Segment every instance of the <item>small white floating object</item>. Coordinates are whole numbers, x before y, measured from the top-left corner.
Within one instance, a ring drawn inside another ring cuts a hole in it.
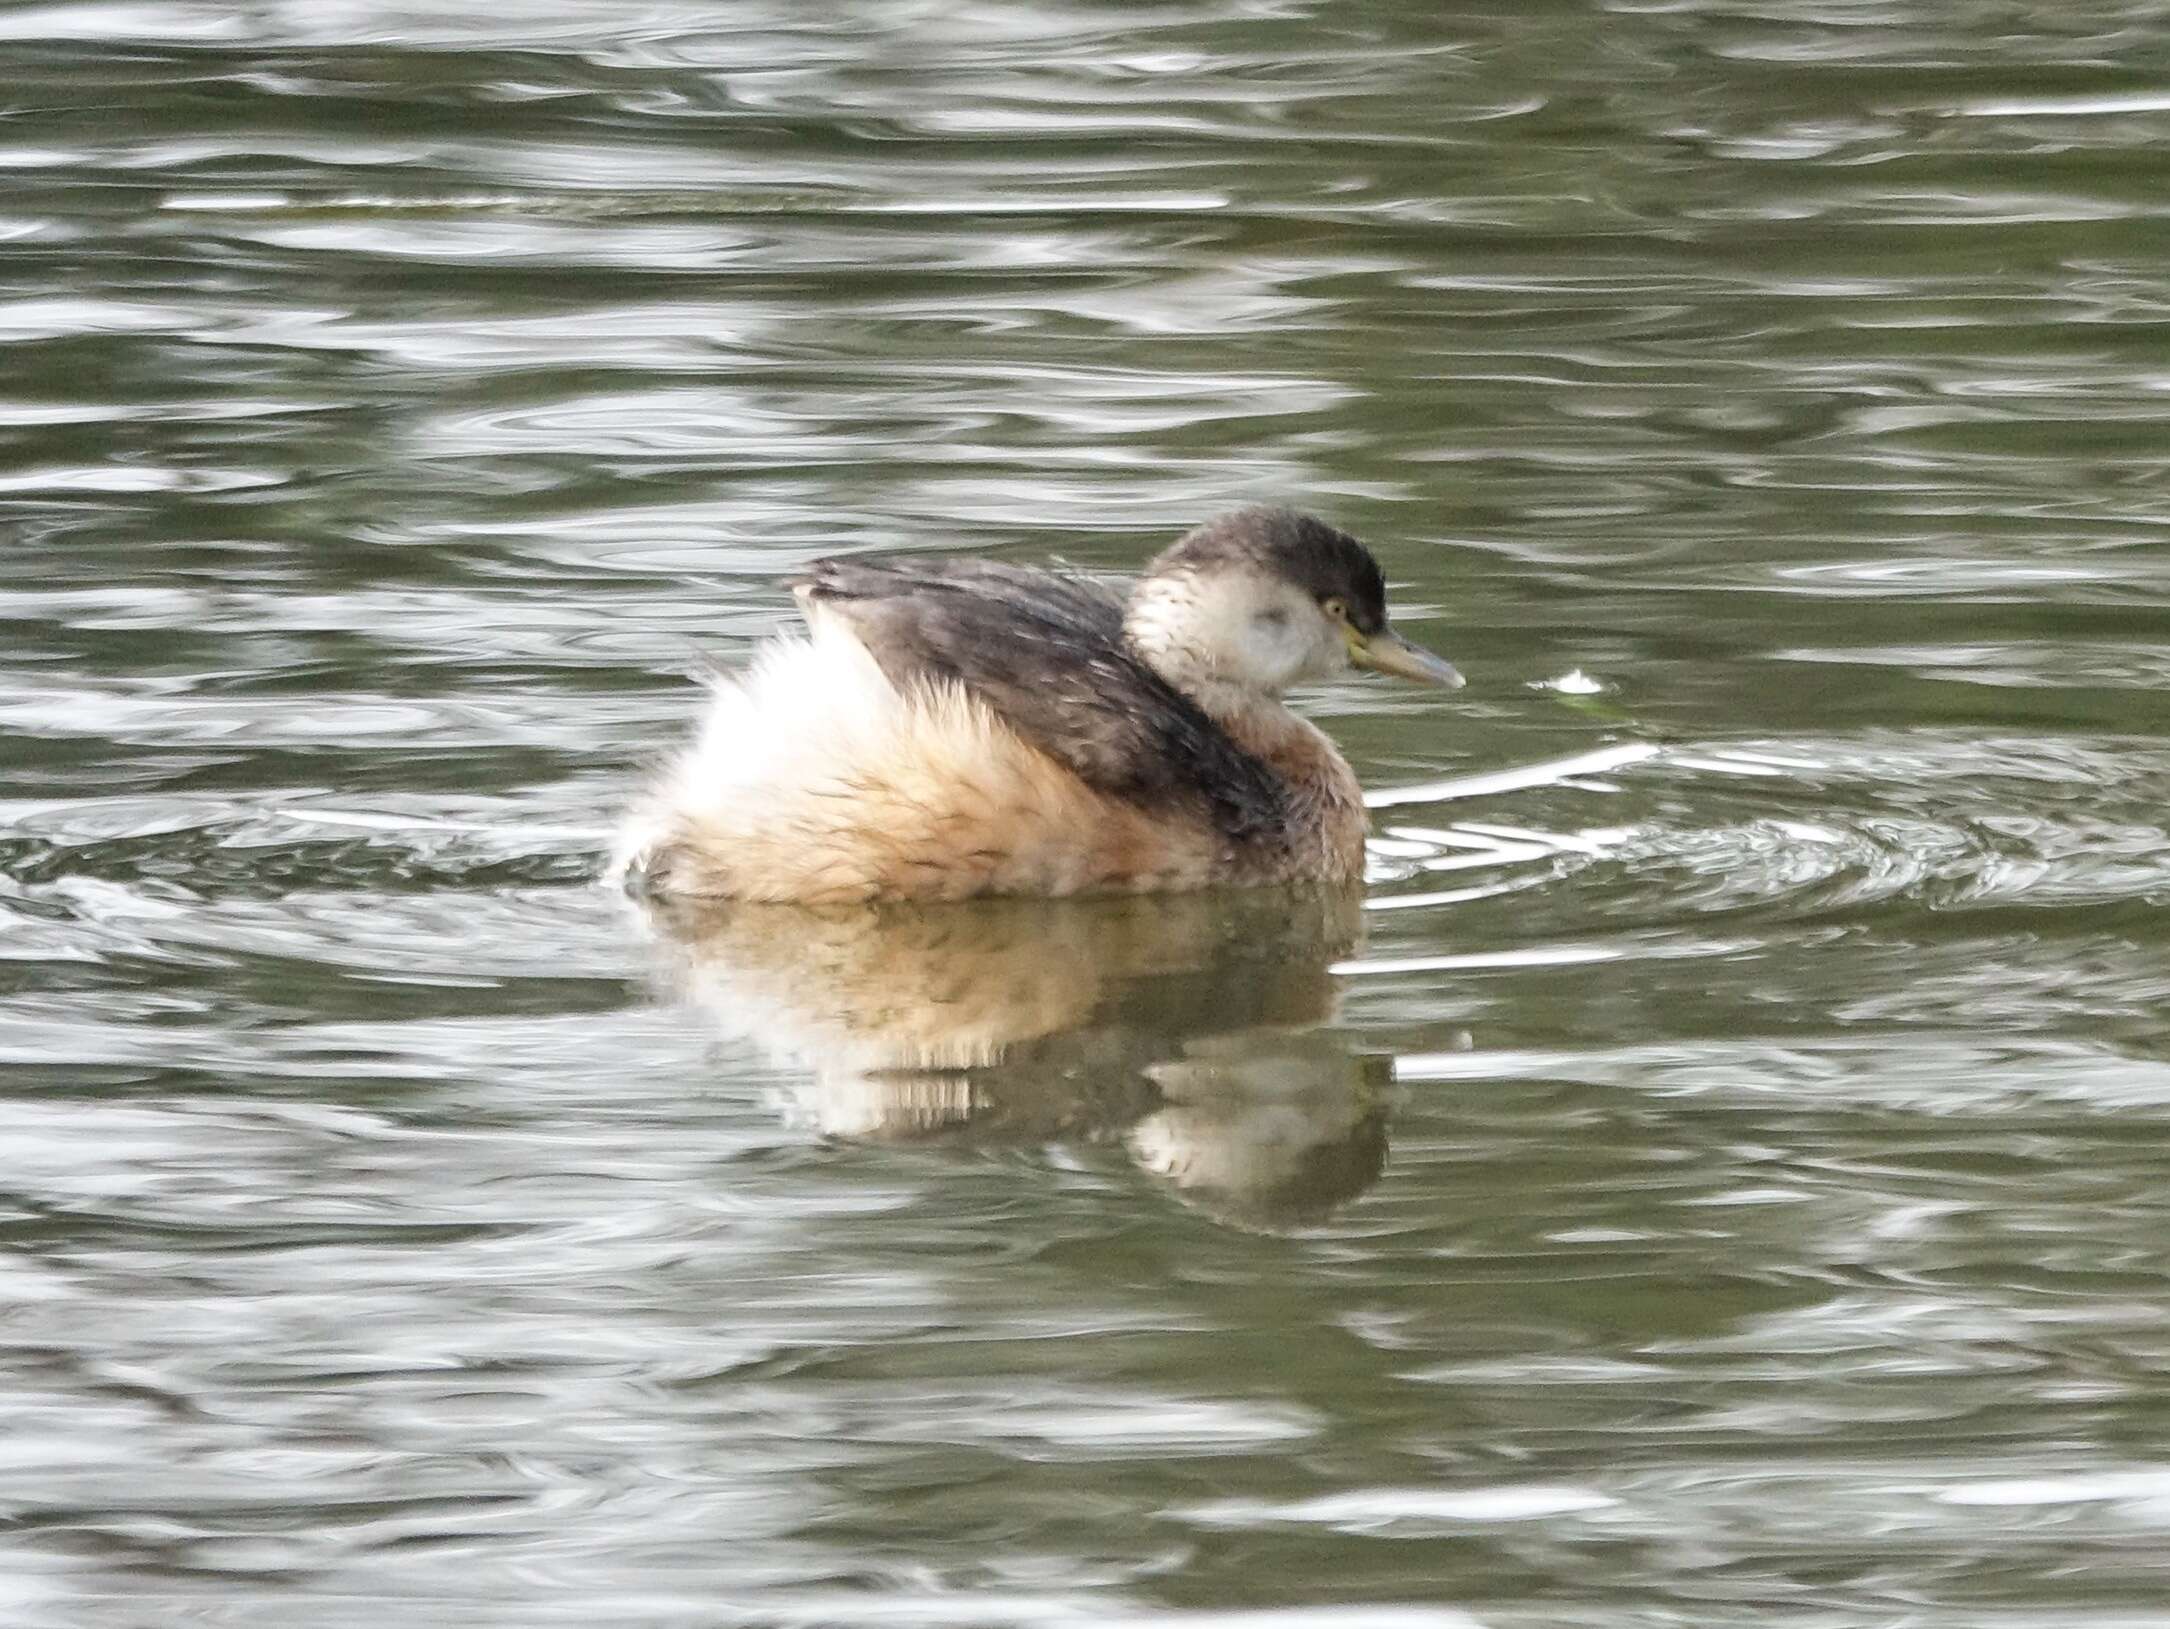
[[[1611,686],[1577,668],[1555,678],[1531,682],[1531,688],[1552,691],[1567,695],[1595,695],[1611,690]]]

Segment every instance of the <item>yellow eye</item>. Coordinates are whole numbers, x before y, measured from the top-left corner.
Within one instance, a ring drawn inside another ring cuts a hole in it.
[[[1345,603],[1340,597],[1328,597],[1321,602],[1321,609],[1324,615],[1337,622],[1345,622],[1347,617],[1347,608]]]

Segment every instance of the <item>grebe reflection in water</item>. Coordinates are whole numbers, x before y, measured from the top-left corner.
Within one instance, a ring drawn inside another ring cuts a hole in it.
[[[727,1033],[755,1041],[788,1069],[787,1110],[822,1134],[854,1141],[1119,1148],[1188,1203],[1241,1226],[1285,1227],[1317,1220],[1371,1185],[1386,1157],[1387,1070],[1383,1060],[1355,1057],[1329,1022],[1337,999],[1331,965],[1356,944],[1361,900],[1353,889],[1225,890],[1168,897],[840,908],[664,905],[654,909],[670,983]]]

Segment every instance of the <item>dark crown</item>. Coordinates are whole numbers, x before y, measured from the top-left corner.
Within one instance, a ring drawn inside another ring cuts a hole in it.
[[[1147,576],[1208,573],[1234,569],[1262,570],[1290,581],[1320,601],[1336,597],[1346,604],[1349,619],[1362,633],[1375,633],[1385,626],[1385,584],[1376,561],[1360,541],[1314,517],[1286,508],[1255,506],[1228,512],[1191,531],[1160,555],[1147,567]]]

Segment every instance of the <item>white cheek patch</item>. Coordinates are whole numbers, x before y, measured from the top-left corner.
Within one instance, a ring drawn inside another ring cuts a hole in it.
[[[1308,632],[1296,616],[1284,611],[1277,616],[1252,616],[1245,625],[1243,658],[1244,676],[1264,689],[1279,690],[1303,677],[1312,657],[1312,645]]]
[[[1256,694],[1276,695],[1293,685],[1338,673],[1347,666],[1347,648],[1339,630],[1306,594],[1279,581],[1238,574],[1203,583],[1183,577],[1150,584],[1133,603],[1126,624],[1131,640],[1156,670],[1178,686],[1196,692],[1201,686],[1229,686]]]
[[[1326,678],[1347,667],[1347,645],[1338,627],[1305,602],[1286,608],[1277,621],[1254,621],[1254,625],[1265,637],[1257,642],[1251,659],[1255,672],[1276,692],[1300,683]]]

